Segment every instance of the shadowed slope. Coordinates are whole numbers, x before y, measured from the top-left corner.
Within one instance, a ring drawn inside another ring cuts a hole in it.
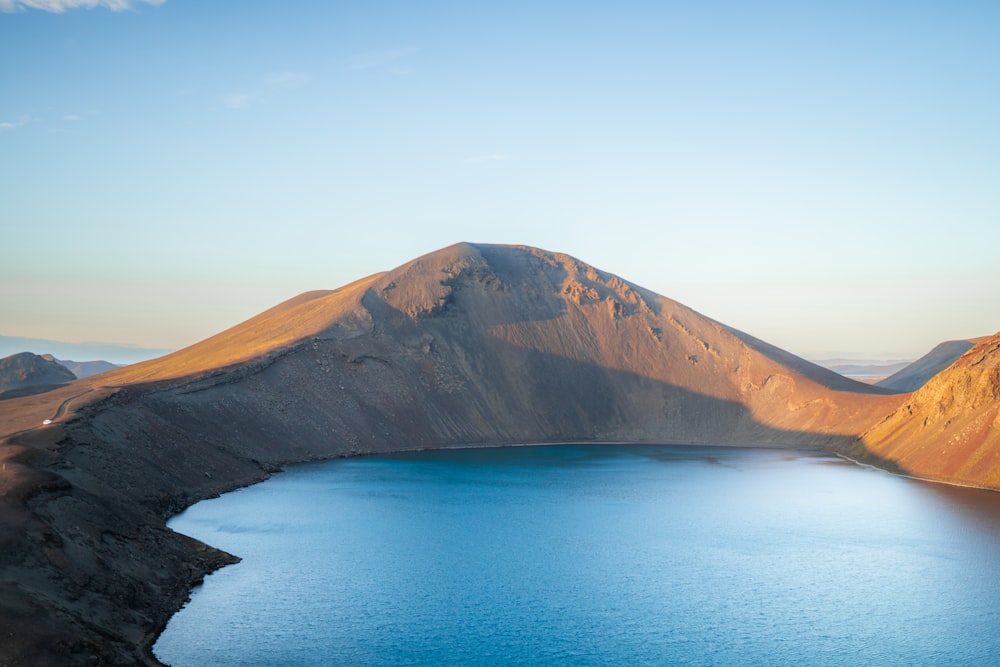
[[[986,336],[974,339],[947,341],[939,344],[924,356],[909,365],[877,383],[876,386],[902,392],[911,392],[918,389],[934,376],[951,365],[961,356],[975,345],[984,341]]]

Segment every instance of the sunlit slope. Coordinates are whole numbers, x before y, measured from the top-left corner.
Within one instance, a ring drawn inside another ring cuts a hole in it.
[[[360,296],[368,286],[377,279],[376,275],[355,282],[336,290],[308,292],[288,300],[244,322],[194,345],[165,356],[112,371],[90,378],[93,384],[114,385],[181,377],[215,370],[257,358],[282,349],[300,340],[325,332],[329,335],[349,336],[366,328],[365,313],[360,307]]]
[[[984,340],[963,355],[953,365],[937,374],[898,408],[864,435],[863,441],[868,450],[882,458],[894,462],[913,475],[950,482],[1000,488],[1000,333]]]

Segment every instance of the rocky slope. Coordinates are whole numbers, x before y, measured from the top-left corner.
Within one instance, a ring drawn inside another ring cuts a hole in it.
[[[1000,489],[1000,333],[982,341],[963,355],[947,369],[938,373],[894,411],[865,433],[862,440],[864,447],[854,449],[860,457],[875,456],[892,462],[913,475],[947,482]]]
[[[570,257],[530,248],[459,244],[336,290],[306,293],[201,343],[161,358],[91,377],[43,395],[0,401],[0,429],[11,434],[1,443],[0,512],[0,614],[9,629],[0,639],[0,662],[156,663],[148,649],[170,614],[181,604],[190,585],[229,557],[166,530],[164,520],[193,501],[259,480],[287,462],[371,452],[484,444],[602,441],[786,446],[858,453],[858,436],[910,398],[849,380]],[[894,466],[873,452],[865,460]]]

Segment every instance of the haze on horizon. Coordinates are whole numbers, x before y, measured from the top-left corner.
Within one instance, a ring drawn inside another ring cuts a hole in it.
[[[563,252],[686,304],[701,313],[805,357],[916,358],[943,340],[990,334],[1000,329],[1000,200],[995,192],[1000,179],[1000,5],[990,2],[838,4],[621,2],[601,6],[564,3],[293,3],[169,0],[0,0],[0,171],[0,227],[6,253],[0,272],[0,336],[125,343],[170,350],[196,342],[303,291],[336,287],[459,241],[525,244]]]

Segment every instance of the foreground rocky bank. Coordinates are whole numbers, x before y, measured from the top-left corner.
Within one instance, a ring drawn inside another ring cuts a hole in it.
[[[167,529],[164,520],[195,501],[261,480],[285,463],[357,454],[467,445],[598,441],[743,445],[824,449],[902,472],[920,475],[890,447],[868,447],[883,434],[872,426],[896,419],[911,398],[851,381],[570,257],[530,248],[459,244],[336,290],[304,294],[208,340],[168,356],[89,378],[44,394],[0,401],[0,432],[9,434],[0,446],[0,617],[7,619],[0,638],[0,664],[158,664],[149,650],[165,623],[204,574],[234,558]],[[968,437],[981,439],[979,452],[999,450],[996,421],[975,417],[989,426]],[[997,465],[984,453],[969,472],[996,486]],[[984,361],[968,365],[973,375],[996,363],[995,337],[965,355],[986,349]],[[973,393],[985,400],[997,378],[988,371]],[[949,409],[962,409],[960,391]]]

